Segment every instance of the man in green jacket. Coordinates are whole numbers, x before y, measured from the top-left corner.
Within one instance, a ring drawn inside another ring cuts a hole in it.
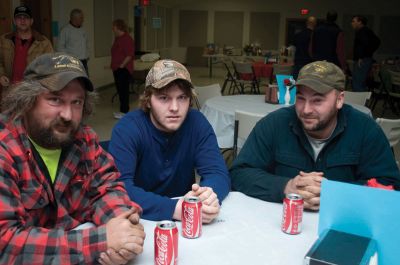
[[[393,185],[395,189],[400,189],[400,175],[392,152],[389,143],[379,125],[369,116],[344,103],[344,95],[345,77],[341,69],[331,63],[324,61],[317,61],[304,66],[300,71],[297,82],[297,92],[295,106],[279,109],[260,120],[251,133],[230,170],[233,189],[254,197],[268,201],[281,202],[287,193],[299,193],[304,199],[304,208],[318,211],[320,201],[321,181],[325,178],[331,180],[354,183],[365,185],[368,180],[374,178],[382,185]]]

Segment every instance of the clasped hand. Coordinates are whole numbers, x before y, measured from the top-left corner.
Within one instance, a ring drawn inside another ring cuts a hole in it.
[[[192,190],[188,192],[185,196],[179,200],[176,206],[173,218],[177,220],[181,220],[182,203],[185,197],[196,196],[194,197],[199,197],[202,202],[202,223],[209,223],[218,216],[220,208],[219,201],[217,196],[213,189],[209,187],[202,187],[197,184],[192,184]]]
[[[143,251],[143,247],[145,236],[143,225],[139,223],[139,212],[137,208],[133,208],[118,216],[109,220],[106,225],[107,247],[107,251],[100,254],[99,263],[103,265],[125,264],[134,258]]]
[[[307,173],[300,170],[299,175],[289,181],[286,186],[284,192],[285,194],[294,193],[298,194],[302,196],[304,200],[304,208],[312,210],[319,210],[320,201],[321,183],[324,178],[323,176],[323,172],[313,172]]]

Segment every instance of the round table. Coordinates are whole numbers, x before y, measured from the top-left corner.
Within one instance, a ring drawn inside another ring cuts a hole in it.
[[[220,148],[229,148],[233,147],[235,110],[266,115],[280,108],[285,107],[284,105],[265,103],[265,95],[234,95],[232,96],[220,96],[209,99],[205,102],[201,110],[212,126],[217,137],[218,144]],[[355,104],[350,104],[355,108],[371,116],[372,116],[371,110],[364,106]]]

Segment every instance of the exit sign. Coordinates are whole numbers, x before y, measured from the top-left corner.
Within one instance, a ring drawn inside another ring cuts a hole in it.
[[[309,11],[308,9],[301,9],[301,15],[306,15],[310,12]]]

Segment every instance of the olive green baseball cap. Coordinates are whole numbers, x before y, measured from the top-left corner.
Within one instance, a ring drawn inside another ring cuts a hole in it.
[[[94,90],[93,84],[89,79],[83,66],[79,59],[65,53],[47,53],[38,57],[28,65],[24,73],[24,80],[33,80],[38,82],[50,91],[58,91],[62,89],[71,81],[75,79],[80,79],[84,84],[86,90],[90,91]]]
[[[316,61],[306,65],[300,70],[297,81],[296,80],[296,85],[302,85],[306,86],[319,93],[323,94],[327,93],[333,89],[336,89],[340,91],[343,91],[345,87],[345,76],[343,72],[339,67],[332,63],[325,61]]]
[[[173,81],[179,79],[187,81],[188,85],[191,87],[193,87],[191,80],[190,75],[187,69],[180,63],[176,61],[172,60],[158,60],[153,66],[150,70],[146,78],[145,88],[150,86],[155,88],[160,89],[166,86]]]

